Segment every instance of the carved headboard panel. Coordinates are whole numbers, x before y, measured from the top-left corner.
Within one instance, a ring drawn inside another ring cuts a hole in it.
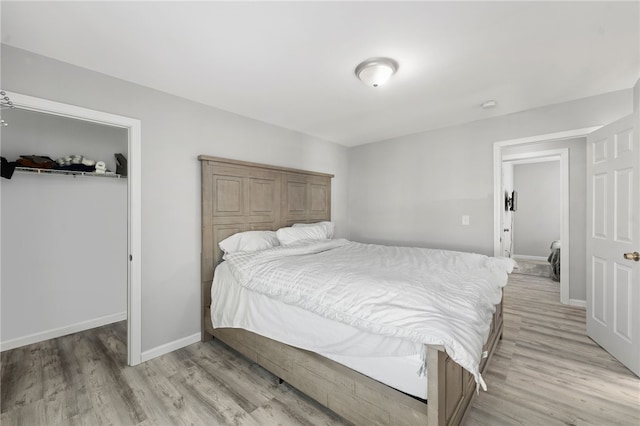
[[[211,303],[210,292],[215,266],[222,260],[222,253],[218,246],[219,242],[235,233],[250,230],[274,230],[297,223],[309,223],[331,219],[331,179],[333,175],[200,155],[202,174],[202,241],[201,264],[202,290],[203,340],[207,339],[207,331],[208,310]]]
[[[305,223],[329,220],[331,209],[331,179],[332,175],[314,175],[299,173],[286,172],[282,174],[281,215],[280,226],[289,226],[295,223]]]

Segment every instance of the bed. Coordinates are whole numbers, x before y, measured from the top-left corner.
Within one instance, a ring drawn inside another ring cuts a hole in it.
[[[241,328],[223,327],[214,329],[211,319],[211,308],[216,314],[216,299],[212,305],[211,293],[215,269],[224,255],[217,244],[232,235],[249,230],[274,230],[295,224],[326,221],[331,219],[331,183],[332,175],[218,158],[203,155],[199,157],[202,171],[202,341],[215,337],[338,414],[356,424],[395,424],[452,425],[460,423],[476,390],[475,377],[451,359],[442,345],[423,345],[423,355],[426,359],[426,377],[423,392],[398,390],[402,385],[387,386],[384,377],[374,380],[378,366],[348,368],[349,360],[302,349],[282,342],[275,332],[270,339],[267,332],[253,332]],[[487,355],[480,363],[480,372],[484,371],[502,335],[502,305],[500,301],[491,320],[489,336],[484,346]],[[216,285],[228,286],[218,282],[223,273],[219,271]],[[419,380],[414,386],[421,387]]]

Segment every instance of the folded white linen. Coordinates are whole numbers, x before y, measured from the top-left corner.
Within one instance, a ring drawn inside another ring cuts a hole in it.
[[[492,313],[501,299],[501,289],[506,283],[513,266],[511,259],[489,257],[477,254],[419,248],[393,247],[356,243],[345,240],[300,241],[299,242],[258,252],[232,254],[226,257],[231,271],[242,286],[331,319],[345,323],[368,332],[396,337],[423,344],[442,345],[453,360],[473,374],[478,384],[486,389],[479,370],[483,344],[488,337]]]

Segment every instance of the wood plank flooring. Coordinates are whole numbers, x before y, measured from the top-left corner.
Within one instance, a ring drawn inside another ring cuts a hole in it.
[[[503,340],[499,345],[484,376],[490,389],[475,397],[466,418],[466,425],[640,425],[640,380],[587,336],[585,309],[559,304],[559,283],[546,278],[512,273],[505,294],[505,327]]]
[[[341,425],[349,424],[259,367],[249,362],[220,342],[198,343],[134,367],[127,367],[125,351],[126,328],[124,322],[107,326],[3,352],[1,356],[1,425],[141,425]],[[489,390],[476,395],[464,425],[640,425],[640,380],[585,335],[585,309],[560,305],[558,284],[548,279],[524,275],[512,275],[505,291],[505,333],[485,375]]]

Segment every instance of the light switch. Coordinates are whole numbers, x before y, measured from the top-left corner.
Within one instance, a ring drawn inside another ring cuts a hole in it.
[[[470,225],[470,216],[468,215],[463,215],[462,218],[462,225]]]

